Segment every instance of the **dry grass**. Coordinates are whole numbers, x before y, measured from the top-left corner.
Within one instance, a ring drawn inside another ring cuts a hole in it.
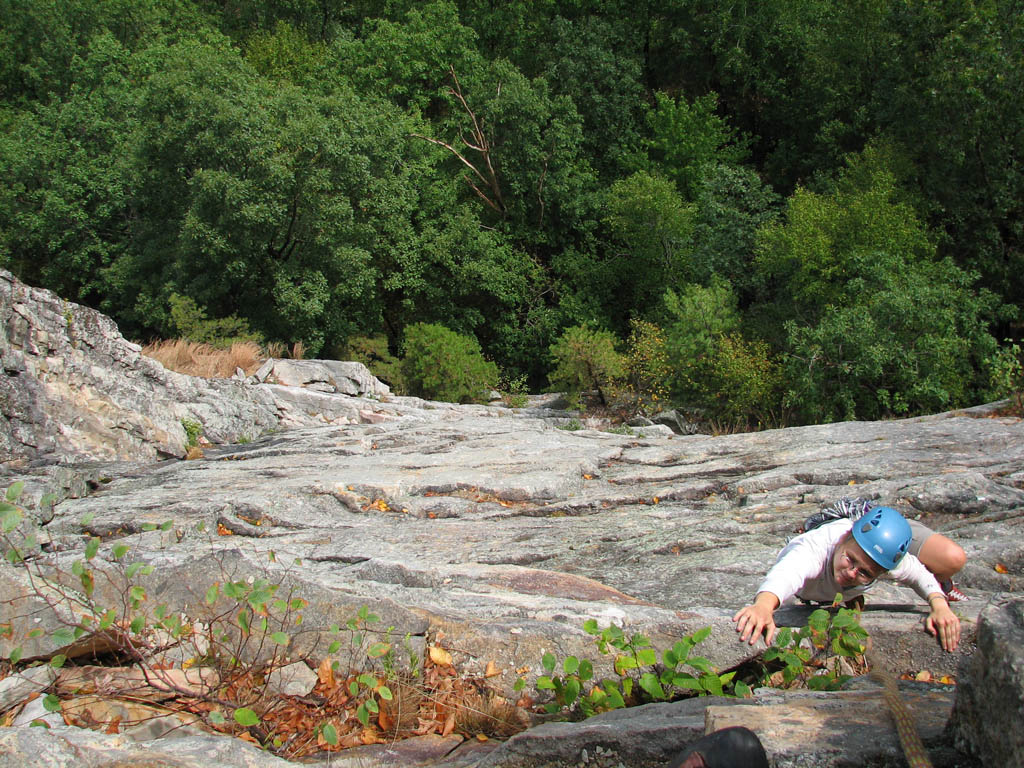
[[[156,341],[144,347],[142,353],[158,361],[167,369],[191,375],[209,378],[231,378],[240,367],[247,375],[253,374],[265,358],[258,344],[251,342],[236,342],[229,348],[219,348],[204,344],[178,339],[172,340]]]

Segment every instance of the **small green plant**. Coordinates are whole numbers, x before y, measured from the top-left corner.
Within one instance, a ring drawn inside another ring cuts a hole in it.
[[[197,446],[200,436],[202,435],[203,427],[201,423],[193,419],[182,419],[181,423],[186,435],[186,444],[188,448],[193,448]]]
[[[371,626],[380,622],[380,617],[372,612],[364,605],[359,608],[357,615],[347,620],[346,625],[349,630],[349,659],[357,659],[362,653],[370,660],[391,659],[392,643],[379,641],[370,642]],[[349,682],[349,693],[354,698],[363,696],[355,714],[364,727],[368,725],[371,715],[379,714],[380,707],[376,697],[389,702],[393,697],[392,692],[383,679],[370,671],[362,671]],[[333,640],[328,649],[328,655],[334,655],[342,648],[341,640]],[[340,628],[336,625],[331,627],[332,634],[339,634]]]
[[[609,428],[603,431],[613,434],[616,434],[628,436],[637,436],[637,433],[629,426],[625,424],[621,424]]]
[[[180,337],[195,342],[209,344],[214,347],[229,348],[235,343],[248,341],[259,343],[262,339],[260,335],[250,329],[247,321],[234,315],[221,318],[208,318],[206,310],[199,306],[194,299],[173,292],[168,298],[170,322],[174,332]]]
[[[985,360],[988,369],[992,399],[1012,398],[1018,415],[1024,413],[1024,367],[1021,349],[1018,344],[1006,339],[1006,346],[999,347],[995,350],[994,354]]]
[[[678,641],[659,655],[646,634],[627,635],[623,629],[613,624],[601,629],[595,620],[589,619],[583,625],[584,631],[593,636],[598,652],[604,655],[613,655],[613,668],[618,677],[594,681],[594,662],[569,655],[560,666],[554,654],[546,652],[540,661],[545,674],[538,677],[535,685],[539,692],[547,693],[552,697],[543,706],[548,713],[564,713],[589,717],[600,712],[653,701],[667,701],[686,696],[748,696],[751,690],[745,682],[734,681],[735,671],[719,675],[705,656],[691,655],[692,649],[710,636],[710,627],[704,628]],[[518,691],[526,685],[521,678],[515,686]]]
[[[849,664],[865,666],[863,656],[866,647],[867,633],[860,624],[858,612],[837,605],[842,596],[837,595],[836,612],[820,608],[812,612],[805,626],[795,630],[785,626],[778,631],[773,646],[766,651],[763,658],[767,663],[780,662],[785,665],[782,670],[783,681],[788,686],[803,684],[813,690],[837,690],[852,676],[842,671],[841,660],[846,659]]]
[[[516,376],[503,376],[499,388],[502,394],[503,403],[510,408],[523,408],[527,406],[529,401],[529,392],[526,381],[526,374]]]
[[[564,423],[556,425],[558,429],[569,431],[577,431],[583,429],[584,427],[582,423],[579,419],[574,417]]]

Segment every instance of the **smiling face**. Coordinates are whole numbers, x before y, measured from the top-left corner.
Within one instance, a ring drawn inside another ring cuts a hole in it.
[[[849,533],[838,543],[832,562],[835,580],[841,588],[848,588],[865,585],[877,579],[886,570],[865,553]]]

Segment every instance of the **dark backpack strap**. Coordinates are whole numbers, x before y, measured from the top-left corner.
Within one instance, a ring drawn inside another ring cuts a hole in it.
[[[843,497],[834,503],[824,507],[818,512],[811,515],[804,521],[803,530],[808,531],[835,520],[846,518],[857,519],[874,506],[870,499],[860,497],[856,498]]]

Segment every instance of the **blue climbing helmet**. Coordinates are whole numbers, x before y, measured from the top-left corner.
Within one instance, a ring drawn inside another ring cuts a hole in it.
[[[912,539],[911,527],[904,517],[895,509],[885,506],[872,508],[854,522],[852,530],[854,539],[867,555],[886,570],[895,568],[907,552]]]

